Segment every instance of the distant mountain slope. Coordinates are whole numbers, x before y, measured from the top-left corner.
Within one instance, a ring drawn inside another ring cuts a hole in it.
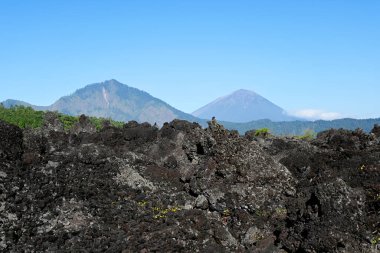
[[[241,89],[236,91],[229,95],[217,99],[192,113],[195,116],[201,118],[210,118],[214,116],[219,120],[240,123],[263,119],[268,119],[274,121],[285,121],[296,120],[296,118],[290,116],[281,108],[253,91],[245,90]]]
[[[44,107],[35,106],[21,101],[13,100],[7,100],[3,106],[8,107],[14,105],[22,105],[31,106],[36,109],[45,110],[58,111],[70,115],[76,115],[85,114],[91,116],[110,118],[119,121],[126,121],[135,120],[141,122],[148,122],[152,124],[156,123],[161,126],[164,122],[169,122],[176,118],[191,121],[203,122],[191,115],[178,110],[161,100],[156,98],[145,92],[140,90],[123,84],[115,80],[110,80],[100,83],[92,84],[78,90],[71,95],[63,97],[50,106]]]
[[[9,108],[13,106],[20,106],[31,107],[36,110],[42,110],[40,111],[47,110],[48,110],[49,107],[47,106],[39,106],[33,105],[29,103],[23,101],[12,99],[8,99],[0,103],[6,108]]]
[[[2,103],[5,108],[7,108],[18,105],[19,106],[34,107],[34,106],[26,102],[18,100],[10,99],[8,99],[2,102]]]
[[[176,118],[199,123],[204,127],[207,125],[205,120],[180,111],[160,100],[141,90],[122,84],[115,80],[110,80],[100,83],[92,84],[78,90],[71,95],[63,97],[50,106],[36,106],[22,101],[9,99],[1,103],[7,108],[17,105],[30,106],[36,110],[55,110],[72,116],[83,114],[106,118],[111,118],[118,121],[125,121],[135,120],[141,122],[149,122],[153,125],[156,121],[160,126],[165,122],[169,122]],[[371,130],[374,124],[380,124],[380,119],[342,119],[330,121],[290,121],[276,122],[269,120],[257,120],[244,123],[237,123],[222,121],[220,116],[216,113],[211,116],[204,116],[208,120],[215,115],[220,123],[229,129],[236,129],[242,134],[249,130],[264,128],[269,128],[272,133],[282,135],[300,135],[307,129],[311,129],[317,132],[332,128],[339,128],[352,129],[361,128],[366,131]],[[252,95],[259,101],[263,100],[266,105],[268,101],[255,93],[242,90],[237,92],[233,97],[245,101],[253,100]],[[275,112],[282,114],[282,109],[274,105]],[[249,99],[245,99],[247,95]]]
[[[73,94],[69,96],[63,97],[48,108],[51,110],[56,110],[66,114],[73,115],[83,114],[100,117],[109,117],[115,120],[122,121],[136,120],[140,122],[145,122],[156,123],[161,125],[165,122],[168,122],[176,118],[192,121],[198,120],[193,116],[176,109],[163,101],[154,97],[147,93],[138,89],[122,84],[114,79],[100,83],[92,84],[78,90]]]
[[[342,119],[330,121],[324,121],[322,120],[313,122],[307,121],[277,122],[273,122],[269,120],[261,120],[244,123],[218,122],[228,129],[232,130],[233,129],[238,130],[242,135],[247,131],[254,129],[269,128],[271,133],[277,135],[302,135],[306,129],[310,129],[318,133],[319,132],[333,128],[337,129],[341,128],[353,130],[360,128],[367,132],[371,130],[375,124],[380,124],[380,118],[375,119]],[[22,128],[29,127],[33,128],[42,126],[45,113],[26,108],[16,108],[6,109],[0,105],[0,119],[9,123],[14,124]],[[78,118],[72,118],[63,114],[61,118],[65,128],[71,126],[76,122],[78,122]],[[100,127],[102,123],[102,119],[96,118],[90,118],[91,122],[98,127]],[[124,123],[121,122],[116,122],[112,121],[112,124],[120,126]],[[199,123],[205,123],[203,120]],[[15,105],[13,102],[11,105]]]
[[[354,119],[347,118],[343,119],[339,119],[330,121],[321,120],[313,121],[297,121],[279,122],[275,122],[268,120],[259,120],[246,123],[242,123],[220,122],[222,124],[228,129],[234,129],[239,131],[239,133],[244,134],[246,131],[254,129],[269,128],[272,133],[278,135],[302,135],[306,129],[310,129],[317,133],[326,130],[333,128],[336,129],[342,128],[350,130],[354,130],[360,128],[367,132],[371,130],[375,124],[380,124],[380,118],[370,119]]]

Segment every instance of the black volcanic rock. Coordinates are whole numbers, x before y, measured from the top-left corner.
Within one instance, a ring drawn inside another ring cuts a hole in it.
[[[372,252],[378,247],[380,200],[380,147],[378,142],[365,133],[339,130],[322,134],[313,142],[270,136],[258,139],[253,136],[241,137],[214,122],[205,130],[197,124],[176,120],[166,124],[160,129],[149,124],[127,123],[122,129],[107,125],[99,131],[88,131],[88,121],[84,115],[75,131],[63,132],[54,126],[54,114],[46,118],[50,123],[39,129],[22,130],[0,121],[0,149],[2,153],[0,157],[0,251],[5,252],[258,252]],[[336,145],[344,145],[343,151]]]
[[[376,124],[375,125],[371,131],[371,133],[375,135],[375,136],[379,138],[380,136],[380,125]]]
[[[21,157],[22,153],[22,141],[23,135],[21,129],[15,126],[6,123],[0,120],[0,158],[2,159],[6,159],[15,160]]]

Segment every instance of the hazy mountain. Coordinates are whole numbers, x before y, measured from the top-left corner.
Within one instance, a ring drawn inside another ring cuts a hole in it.
[[[36,106],[22,101],[9,99],[1,103],[7,108],[17,105],[30,106],[37,110],[54,110],[71,115],[76,115],[85,114],[91,116],[110,118],[120,121],[126,121],[135,120],[141,122],[145,122],[156,123],[161,125],[165,122],[169,122],[176,118],[200,123],[203,127],[207,121],[178,110],[161,100],[156,98],[145,92],[135,88],[122,84],[115,80],[110,80],[100,83],[92,84],[76,91],[71,95],[63,97],[50,106]],[[243,90],[239,90],[231,95],[221,98],[206,106],[198,110],[200,117],[208,119],[215,115],[219,122],[229,129],[236,129],[242,134],[251,129],[269,128],[272,133],[287,135],[301,135],[305,129],[311,129],[317,132],[332,128],[339,128],[352,129],[361,128],[368,132],[375,123],[380,124],[380,119],[366,119],[362,120],[352,119],[342,119],[330,121],[284,121],[294,119],[284,114],[282,109],[254,92]],[[272,118],[272,120],[247,120],[252,117],[261,118]],[[215,110],[213,114],[205,114],[208,108]],[[233,116],[239,116],[240,121],[250,121],[243,123],[236,123],[238,119]],[[224,121],[223,112],[231,117]],[[220,112],[215,109],[219,106]]]
[[[18,100],[10,99],[8,99],[2,102],[3,106],[7,108],[18,105],[24,106],[29,107],[27,106],[33,107],[34,107],[34,106],[26,102]]]
[[[268,119],[274,121],[285,121],[296,120],[296,118],[288,115],[286,113],[283,109],[253,91],[245,90],[241,89],[236,91],[229,95],[217,99],[192,113],[196,117],[209,119],[214,116],[219,120],[233,122],[238,122],[240,123],[263,119]]]
[[[368,132],[373,128],[375,124],[380,124],[380,118],[368,119],[359,119],[343,118],[345,119],[328,120],[306,121],[289,121],[275,122],[268,120],[258,120],[245,123],[219,122],[222,124],[228,129],[233,129],[238,130],[240,134],[244,134],[247,131],[254,129],[268,128],[271,133],[278,135],[300,135],[304,134],[305,130],[312,130],[315,132],[319,132],[333,128],[335,129],[344,128],[342,129],[354,130],[360,128],[367,132]]]
[[[8,100],[3,103],[5,107],[9,107],[13,105],[20,105],[31,106],[36,109],[58,111],[70,115],[78,115],[83,114],[100,117],[111,118],[120,121],[126,121],[135,120],[141,122],[145,122],[156,123],[161,125],[165,122],[169,122],[176,118],[191,121],[200,121],[195,117],[178,110],[161,100],[156,98],[145,92],[140,90],[123,84],[115,80],[111,80],[99,83],[92,84],[78,90],[71,95],[63,97],[50,106],[44,107],[35,106],[21,101],[13,100]]]
[[[20,106],[31,107],[36,110],[47,110],[50,108],[47,106],[39,106],[33,105],[29,103],[19,100],[12,99],[8,99],[0,103],[6,108],[9,108],[13,106]]]

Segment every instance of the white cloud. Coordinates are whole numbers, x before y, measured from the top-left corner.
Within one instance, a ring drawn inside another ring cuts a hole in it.
[[[315,120],[319,119],[326,120],[331,120],[335,119],[342,118],[342,115],[340,113],[334,112],[327,112],[322,110],[316,109],[302,109],[289,114],[296,116],[297,117],[298,117],[310,120]]]

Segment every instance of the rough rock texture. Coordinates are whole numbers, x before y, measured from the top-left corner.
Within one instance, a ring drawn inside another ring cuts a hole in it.
[[[24,131],[0,121],[0,251],[9,252],[249,252],[376,252],[380,238],[380,148],[377,130],[370,135],[357,131],[332,130],[319,134],[316,140],[309,142],[288,138],[241,138],[236,131],[228,131],[217,124],[210,124],[209,129],[202,129],[198,124],[175,120],[159,129],[148,124],[128,123],[121,129],[106,125],[98,133],[85,117],[69,132],[65,132],[53,115],[48,116],[44,128]]]

